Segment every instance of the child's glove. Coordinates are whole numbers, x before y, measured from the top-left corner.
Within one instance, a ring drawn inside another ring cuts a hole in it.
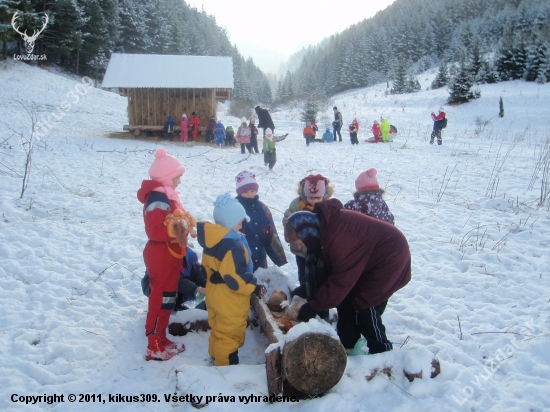
[[[186,212],[176,209],[173,214],[168,214],[164,220],[164,224],[168,229],[168,233],[170,237],[178,238],[178,235],[182,237],[182,231],[184,228],[186,235],[190,233],[193,238],[196,238],[196,221],[190,213]],[[178,241],[181,245],[182,243],[179,238]],[[184,242],[187,244],[187,241]]]
[[[309,321],[311,319],[315,318],[317,314],[311,307],[309,303],[305,303],[300,309],[298,313],[297,319],[300,321],[305,322]]]
[[[255,288],[254,293],[257,297],[261,299],[265,294],[267,291],[266,287],[264,285],[260,284],[257,284]]]
[[[175,220],[173,224],[171,226],[174,233],[174,236],[178,242],[178,244],[182,247],[187,246],[187,242],[188,230],[186,222],[182,220]]]
[[[176,209],[174,212],[174,217],[177,219],[185,222],[188,233],[190,234],[192,238],[196,238],[197,236],[196,231],[196,227],[197,223],[196,220],[189,212]]]

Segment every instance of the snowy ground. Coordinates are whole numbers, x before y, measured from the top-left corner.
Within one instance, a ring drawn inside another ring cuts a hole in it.
[[[164,395],[267,395],[262,353],[268,342],[256,329],[247,331],[247,343],[240,353],[243,365],[223,368],[208,366],[207,333],[196,333],[180,338],[189,349],[168,362],[144,362],[146,300],[139,286],[144,267],[141,254],[146,238],[136,193],[160,144],[179,157],[187,169],[180,186],[182,203],[199,220],[211,219],[213,199],[222,192],[234,192],[234,176],[244,168],[258,174],[261,198],[271,209],[281,237],[283,213],[295,195],[296,183],[308,173],[321,173],[330,178],[340,201],[351,199],[357,174],[375,166],[397,226],[408,238],[413,258],[413,281],[392,297],[383,318],[396,350],[388,355],[350,357],[343,379],[323,398],[291,404],[278,403],[268,406],[270,410],[429,411],[537,411],[550,410],[549,296],[550,276],[550,223],[548,206],[536,207],[542,180],[535,170],[541,144],[550,137],[550,86],[517,81],[479,86],[483,97],[467,105],[446,108],[449,120],[442,147],[428,145],[432,122],[429,115],[446,101],[446,90],[425,91],[435,73],[419,75],[424,91],[409,95],[385,96],[385,84],[338,95],[321,112],[321,131],[331,122],[333,104],[341,108],[346,126],[356,116],[360,123],[360,146],[350,146],[348,132],[343,143],[304,145],[298,109],[271,111],[278,132],[291,134],[278,145],[278,161],[272,173],[265,168],[261,156],[242,157],[238,149],[217,149],[205,146],[188,147],[176,142],[108,138],[126,123],[126,99],[98,89],[86,89],[81,82],[13,61],[0,68],[0,310],[2,322],[0,328],[0,410],[42,410],[155,411],[194,410],[187,402],[164,402]],[[30,118],[18,101],[40,104],[41,120],[62,107],[67,112],[35,149],[31,176],[25,196],[19,200],[25,159],[17,133],[29,131]],[[408,382],[401,374],[364,379],[369,370],[386,364],[401,365],[403,352],[425,348],[439,357],[442,371],[439,377]],[[156,395],[161,402],[115,403],[67,403],[68,394]],[[400,131],[393,144],[364,144],[373,120],[384,114]],[[12,402],[12,396],[65,394],[64,403],[27,405]],[[215,410],[259,409],[259,403],[244,404],[238,401],[208,405]],[[289,264],[280,269],[296,283],[296,264],[286,245]],[[219,115],[226,125],[238,126],[238,119],[223,115],[227,108],[221,104]],[[505,118],[498,119],[498,98],[504,98]]]

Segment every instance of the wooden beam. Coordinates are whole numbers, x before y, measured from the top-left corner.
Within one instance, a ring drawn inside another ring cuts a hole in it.
[[[150,119],[150,111],[149,94],[149,88],[147,88],[147,125],[149,125],[151,124]]]

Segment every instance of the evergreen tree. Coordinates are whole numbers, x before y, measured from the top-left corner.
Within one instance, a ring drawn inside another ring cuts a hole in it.
[[[400,57],[393,79],[393,83],[392,94],[402,94],[407,92],[407,83],[406,67],[404,59]]]
[[[481,55],[481,43],[480,39],[477,35],[473,42],[470,55],[470,65],[474,81],[479,83],[481,81],[478,77],[480,71],[483,64],[483,59]]]
[[[283,82],[281,78],[278,82],[277,87],[275,102],[280,102],[282,101],[283,87]]]
[[[119,33],[119,50],[125,53],[144,53],[150,49],[150,40],[147,34],[147,29],[148,19],[142,6],[134,0],[119,0],[119,16],[120,20]]]
[[[550,56],[547,43],[542,39],[537,39],[537,44],[529,48],[529,52],[525,78],[528,81],[536,81],[540,83],[544,83],[547,81],[549,69],[549,60]]]
[[[437,89],[443,87],[447,85],[449,81],[449,74],[447,66],[447,62],[444,60],[442,60],[440,67],[435,79],[434,80],[431,85],[432,90],[433,89]]]
[[[471,69],[463,59],[460,65],[459,73],[454,77],[450,85],[449,91],[450,95],[448,99],[448,103],[465,103],[473,99],[480,97],[480,91],[472,91],[473,81],[471,75]]]
[[[415,76],[411,75],[407,78],[406,93],[413,93],[418,91],[422,88],[418,80]]]
[[[15,0],[0,0],[0,41],[2,41],[2,58],[3,60],[7,59],[7,44],[16,34],[11,25],[10,21],[14,13],[18,2]]]
[[[85,16],[84,23],[82,27],[83,39],[79,62],[84,62],[84,74],[89,74],[98,79],[106,68],[108,63],[108,51],[104,48],[108,43],[108,35],[107,26],[103,16],[102,10],[98,0],[88,0],[83,1],[82,8]],[[79,66],[81,65],[77,62],[76,69],[76,74],[80,74]]]
[[[66,69],[76,72],[83,40],[83,34],[82,30],[85,24],[85,17],[83,12],[75,0],[58,0],[53,11],[54,18],[52,24],[49,28],[49,35],[54,40],[48,46],[48,51],[55,56],[53,61]]]
[[[313,99],[308,99],[305,104],[303,109],[301,113],[301,121],[306,122],[316,122],[317,120],[318,106],[317,102]]]

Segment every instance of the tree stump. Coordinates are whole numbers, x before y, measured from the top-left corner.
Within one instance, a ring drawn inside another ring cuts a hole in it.
[[[283,354],[283,371],[284,375],[291,385],[302,392],[313,395],[321,394],[329,390],[339,382],[344,372],[347,362],[347,356],[344,348],[340,342],[329,335],[318,333],[307,333],[302,335],[297,339],[285,344]]]

